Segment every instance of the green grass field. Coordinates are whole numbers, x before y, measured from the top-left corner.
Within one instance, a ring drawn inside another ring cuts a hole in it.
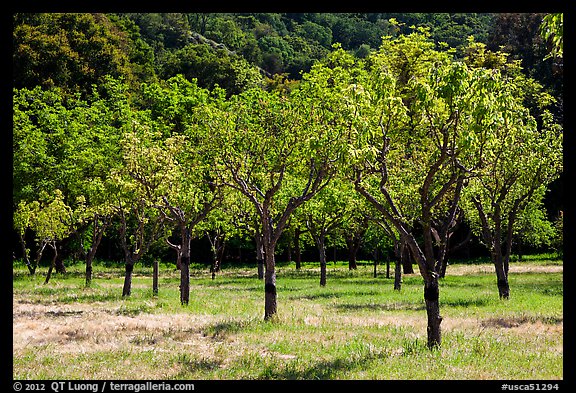
[[[192,269],[190,305],[179,304],[179,273],[170,265],[161,266],[158,296],[153,296],[151,267],[135,266],[131,298],[122,298],[123,268],[95,264],[93,286],[85,289],[83,265],[70,266],[66,275],[54,275],[48,285],[43,285],[45,268],[31,278],[23,266],[13,267],[13,379],[161,379],[165,380],[262,379],[364,379],[368,380],[455,379],[525,379],[540,380],[563,379],[563,294],[562,261],[529,260],[511,263],[510,278],[511,298],[507,301],[499,300],[492,266],[483,262],[454,264],[448,267],[447,276],[441,280],[442,348],[431,351],[426,348],[426,313],[424,308],[422,278],[417,274],[404,276],[401,291],[393,291],[393,278],[386,278],[382,265],[377,279],[372,276],[372,265],[362,265],[350,272],[345,264],[329,264],[327,286],[319,286],[319,268],[314,264],[306,264],[297,272],[292,265],[279,266],[277,270],[278,318],[265,323],[263,282],[257,279],[256,268],[225,268],[213,281],[207,268]]]

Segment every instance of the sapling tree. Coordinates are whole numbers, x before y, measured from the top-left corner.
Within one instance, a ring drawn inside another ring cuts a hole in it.
[[[165,218],[156,207],[158,200],[158,188],[166,181],[165,162],[165,156],[159,141],[154,140],[153,132],[147,132],[145,128],[138,136],[138,132],[126,133],[121,141],[122,145],[124,165],[113,174],[116,185],[115,206],[119,220],[119,233],[121,245],[124,253],[125,269],[125,275],[122,296],[130,296],[134,265],[139,261],[153,243],[162,236]]]
[[[215,279],[216,274],[220,271],[225,254],[226,242],[235,235],[242,236],[242,228],[236,225],[237,221],[235,216],[238,211],[239,196],[233,189],[221,189],[221,198],[218,204],[208,214],[205,219],[198,225],[198,231],[202,231],[209,240],[213,260],[210,268],[212,279]]]
[[[40,202],[37,206],[39,210],[34,214],[33,227],[39,246],[39,250],[36,267],[41,257],[42,252],[46,246],[52,247],[53,257],[44,283],[47,284],[51,277],[52,272],[55,268],[60,273],[65,273],[65,269],[64,265],[57,266],[58,254],[58,243],[65,239],[73,233],[78,223],[78,213],[84,209],[82,197],[77,202],[76,210],[65,204],[62,192],[56,188],[53,196],[42,194]]]
[[[18,234],[22,250],[23,259],[29,271],[30,275],[34,275],[37,267],[37,263],[32,264],[30,256],[30,250],[27,246],[26,236],[27,232],[31,230],[37,212],[39,208],[39,201],[32,201],[31,203],[21,200],[14,212],[13,217],[13,225]]]

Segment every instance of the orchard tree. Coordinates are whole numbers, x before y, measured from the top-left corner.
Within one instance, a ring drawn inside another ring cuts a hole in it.
[[[562,169],[562,134],[559,126],[550,122],[550,117],[544,119],[543,126],[540,130],[536,121],[527,110],[517,103],[512,94],[504,104],[509,108],[501,111],[501,117],[495,120],[499,123],[491,136],[491,142],[484,151],[484,165],[478,171],[466,191],[469,212],[472,205],[474,214],[469,214],[468,219],[472,221],[484,244],[488,249],[496,272],[498,289],[500,298],[508,299],[510,295],[508,279],[509,264],[515,227],[518,217],[535,201],[541,201],[547,185],[559,175]]]
[[[156,241],[163,233],[162,227],[165,217],[161,215],[155,205],[160,202],[157,193],[158,188],[166,181],[167,174],[164,169],[166,164],[166,159],[161,141],[154,140],[154,134],[144,126],[142,130],[135,130],[135,132],[125,134],[121,142],[123,154],[123,166],[114,171],[114,181],[116,186],[115,207],[119,221],[119,234],[125,262],[125,275],[122,296],[131,296],[132,275],[134,266],[146,252],[152,243]],[[141,128],[136,123],[134,127]]]
[[[198,230],[204,233],[210,244],[213,260],[210,270],[213,279],[215,279],[216,274],[220,271],[225,254],[226,242],[235,236],[242,236],[243,232],[241,227],[236,226],[237,220],[234,219],[238,209],[236,205],[239,201],[239,196],[235,190],[227,188],[221,190],[221,198],[218,204],[208,214],[205,220],[199,224]]]
[[[29,271],[30,275],[34,275],[37,267],[37,262],[33,265],[30,259],[30,250],[27,246],[26,236],[29,231],[31,231],[37,210],[39,209],[39,204],[37,200],[29,203],[21,199],[13,214],[13,224],[14,228],[18,234],[22,250],[23,259]]]
[[[354,191],[350,183],[335,179],[328,185],[318,192],[318,194],[307,203],[296,213],[304,223],[319,253],[320,269],[320,286],[326,286],[326,268],[327,264],[326,251],[326,244],[327,238],[347,217],[346,212],[354,206]]]
[[[70,197],[85,197],[85,209],[82,214],[78,235],[82,248],[85,252],[86,275],[86,286],[90,286],[92,279],[92,263],[105,232],[112,224],[118,210],[114,206],[116,187],[111,175],[121,164],[120,138],[124,124],[130,121],[132,110],[129,105],[126,92],[128,88],[123,82],[107,77],[102,85],[93,88],[92,94],[86,103],[79,101],[69,112],[67,123],[67,134],[65,164],[68,169],[68,186]]]
[[[492,103],[491,127],[483,150],[482,165],[478,167],[465,191],[466,196],[462,204],[469,222],[488,250],[495,268],[500,298],[508,299],[510,295],[508,280],[509,261],[515,236],[527,238],[528,230],[532,225],[526,225],[526,217],[532,216],[531,223],[535,225],[542,214],[540,207],[547,186],[560,175],[562,168],[562,129],[550,111],[556,100],[535,80],[524,75],[518,61],[508,61],[506,53],[488,51],[483,44],[475,43],[471,39],[466,60],[471,66],[490,69],[496,77],[493,84]]]
[[[47,284],[54,269],[59,273],[65,273],[66,269],[59,259],[58,247],[61,242],[75,232],[79,221],[79,216],[84,209],[84,202],[83,198],[79,198],[74,209],[65,203],[63,194],[60,190],[56,189],[52,195],[42,192],[39,201],[35,201],[30,204],[21,203],[16,214],[16,221],[28,224],[35,235],[37,247],[37,254],[34,265],[27,263],[30,273],[33,274],[38,266],[44,251],[47,246],[51,248],[53,252],[53,256],[44,283]]]
[[[133,266],[134,261],[139,259],[151,243],[163,235],[161,225],[170,223],[180,235],[179,253],[181,264],[181,304],[186,305],[189,301],[189,287],[190,243],[193,236],[197,236],[196,227],[216,205],[219,200],[219,190],[211,180],[210,171],[210,163],[203,161],[202,150],[185,135],[177,135],[164,139],[160,138],[161,132],[149,130],[142,135],[127,134],[124,142],[126,169],[130,179],[126,180],[130,197],[134,199],[127,206],[132,208],[137,221],[137,231],[132,238],[139,242],[134,244],[132,254],[127,254],[127,276],[131,271],[129,264]],[[123,240],[125,253],[129,252],[127,242]],[[146,224],[151,225],[150,229],[146,230]]]
[[[252,90],[231,98],[229,105],[219,110],[219,123],[211,122],[214,149],[221,153],[217,160],[219,173],[224,183],[237,190],[252,203],[258,215],[265,261],[265,320],[271,319],[277,312],[275,257],[276,246],[293,212],[323,189],[333,176],[342,148],[339,142],[343,129],[337,126],[328,127],[328,123],[340,115],[331,111],[330,105],[335,98],[330,96],[330,92],[318,86],[316,80],[310,78],[309,84],[303,84],[288,97],[275,92]]]
[[[362,115],[355,126],[358,134],[351,150],[351,169],[356,190],[371,203],[397,232],[410,251],[424,280],[424,297],[428,320],[428,348],[441,346],[441,320],[439,302],[438,262],[433,233],[435,221],[441,218],[449,228],[455,217],[455,206],[459,201],[463,186],[481,158],[485,136],[494,126],[489,119],[498,112],[491,110],[496,91],[494,83],[499,78],[488,71],[468,68],[465,64],[451,60],[449,53],[435,51],[425,30],[393,39],[385,36],[380,50],[368,59],[367,73],[352,96]]]
[[[176,250],[180,263],[181,283],[180,288],[182,305],[187,305],[189,301],[190,253],[191,239],[204,233],[199,225],[212,210],[220,205],[222,198],[222,191],[218,181],[214,163],[217,150],[209,143],[213,137],[208,126],[213,121],[211,108],[220,106],[225,100],[225,90],[217,88],[209,91],[198,86],[195,80],[188,81],[181,74],[161,84],[143,85],[145,113],[149,113],[150,131],[154,136],[147,150],[143,149],[136,155],[142,167],[151,166],[143,175],[133,176],[139,183],[150,189],[146,184],[151,179],[158,178],[158,185],[150,195],[155,201],[154,205],[166,222],[170,224],[179,238],[179,243],[167,242]],[[135,141],[129,145],[138,150],[139,143]]]

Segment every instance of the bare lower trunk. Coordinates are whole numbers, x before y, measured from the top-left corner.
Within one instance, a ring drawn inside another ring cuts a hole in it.
[[[34,275],[36,267],[32,266],[26,247],[25,237],[24,235],[20,235],[20,239],[22,250],[24,260],[29,271],[30,275]]]
[[[181,237],[182,241],[181,248],[180,290],[180,299],[182,305],[188,305],[189,301],[190,283],[190,250],[191,236],[189,228],[183,227],[181,230]]]
[[[125,262],[125,275],[123,287],[122,297],[128,297],[131,295],[132,275],[134,265],[132,260],[131,259]]]
[[[45,248],[48,244],[48,242],[44,241],[41,244],[41,245],[36,254],[35,263],[33,267],[31,268],[29,267],[30,274],[33,275],[35,274],[36,269],[39,265]]]
[[[401,247],[401,258],[403,269],[403,273],[406,274],[412,274],[414,273],[413,264],[413,260],[410,251],[409,247],[408,247],[403,244]]]
[[[396,290],[400,291],[401,289],[401,285],[402,281],[401,276],[402,278],[402,272],[400,260],[396,259],[395,264],[394,286],[394,290]]]
[[[320,286],[325,286],[327,277],[326,278],[327,273],[326,269],[327,265],[325,247],[322,241],[322,244],[318,245],[319,250],[320,268]]]
[[[158,284],[159,268],[159,264],[158,260],[154,260],[153,263],[153,295],[156,296],[158,295]]]
[[[219,231],[217,231],[212,237],[208,233],[208,238],[211,243],[212,247],[213,257],[213,263],[211,267],[212,279],[215,280],[216,273],[220,271],[222,262],[224,256],[225,244],[225,234]]]
[[[264,259],[259,259],[257,260],[258,274],[258,279],[263,279],[264,277]]]
[[[92,279],[93,268],[92,265],[96,250],[94,246],[88,253],[86,257],[85,281],[85,287],[90,287]]]
[[[356,270],[357,268],[357,255],[358,247],[357,247],[353,244],[351,244],[353,245],[348,247],[349,255],[349,270]]]
[[[404,248],[404,243],[394,240],[393,250],[395,261],[395,275],[396,273],[396,267],[400,268],[402,265],[402,255]],[[390,259],[391,258],[387,257],[387,267],[386,278],[390,278]],[[394,288],[396,289],[396,282],[395,280]],[[396,276],[395,279],[396,281]]]
[[[44,282],[44,284],[48,284],[49,280],[50,280],[53,268],[53,265],[51,264],[48,270],[46,278]]]
[[[477,199],[472,199],[478,211],[482,224],[482,237],[485,243],[489,245],[490,255],[496,271],[498,291],[500,299],[509,299],[510,291],[508,281],[508,258],[503,258],[502,251],[502,245],[501,241],[502,229],[501,208],[499,203],[493,203],[494,211],[492,215],[494,222],[493,229],[488,222],[488,216],[484,211],[482,203]],[[510,236],[509,240],[511,241],[511,237],[512,231],[507,232]],[[512,221],[507,224],[511,225]]]
[[[445,276],[448,263],[448,261],[447,257],[444,257],[444,259],[440,267],[439,277],[442,278],[446,277]]]
[[[432,277],[430,281],[425,283],[424,294],[428,321],[427,326],[427,345],[429,349],[438,348],[441,344],[441,330],[440,326],[443,318],[440,316],[439,299],[439,288],[437,275],[431,274]]]
[[[266,262],[265,281],[265,312],[264,319],[267,320],[271,319],[277,312],[277,303],[276,280],[275,265],[274,248],[270,246],[265,247],[265,258]]]
[[[387,279],[390,278],[390,262],[389,258],[387,258],[386,263],[386,277]]]
[[[93,230],[92,243],[86,255],[86,281],[85,286],[88,287],[91,285],[93,269],[92,268],[92,263],[95,257],[96,252],[102,239],[105,229],[108,227],[110,218],[108,217],[101,217],[95,216],[93,223]]]
[[[494,263],[497,280],[497,285],[500,299],[509,299],[510,294],[510,290],[508,281],[508,277],[501,253],[496,251],[492,253],[492,258]]]
[[[327,265],[326,250],[325,246],[326,230],[316,228],[311,222],[307,222],[307,226],[310,233],[311,234],[319,253],[320,269],[320,286],[326,286]]]
[[[176,268],[177,270],[181,270],[181,253],[178,249],[177,253]]]
[[[93,270],[91,260],[89,264],[87,260],[87,262],[85,272],[85,287],[87,287],[87,288],[91,286],[92,276]]]
[[[263,279],[264,277],[264,252],[263,248],[262,237],[260,233],[256,233],[255,239],[256,247],[256,252],[258,279]]]
[[[301,232],[299,228],[295,228],[294,243],[294,248],[295,256],[296,268],[298,271],[301,267],[301,259],[300,238],[300,234]]]
[[[406,240],[406,246],[410,248],[410,255],[415,258],[424,281],[424,297],[427,316],[427,345],[429,349],[439,348],[441,345],[441,327],[442,317],[440,316],[438,275],[435,269],[436,265],[431,248],[431,244],[425,244],[426,254],[422,251],[413,235],[409,234]]]
[[[218,273],[221,269],[221,264],[222,256],[223,255],[219,254],[217,255],[216,255],[211,268],[212,278],[214,281],[217,271]]]
[[[58,256],[57,248],[56,245],[52,244],[50,244],[53,249],[54,253],[54,255],[45,280],[44,284],[48,284],[49,281],[51,277],[52,272],[56,265],[56,261]]]
[[[447,248],[448,244],[441,240],[438,249],[437,266],[436,266],[439,277],[443,278],[445,273],[448,261],[447,252]]]
[[[66,274],[66,268],[63,261],[63,260],[60,253],[55,261],[55,269],[57,273],[62,274]]]
[[[180,300],[182,305],[188,305],[189,301],[190,283],[190,275],[189,271],[190,267],[190,259],[189,255],[182,255],[181,261],[180,278]]]

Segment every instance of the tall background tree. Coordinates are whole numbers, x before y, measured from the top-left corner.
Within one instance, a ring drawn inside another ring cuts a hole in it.
[[[18,88],[41,86],[45,88],[57,86],[70,93],[78,91],[89,95],[93,85],[102,83],[106,77],[123,78],[130,84],[136,83],[136,76],[132,65],[130,49],[133,43],[128,36],[111,22],[105,14],[74,13],[40,13],[36,14],[14,14],[14,50],[13,54],[14,86]]]

